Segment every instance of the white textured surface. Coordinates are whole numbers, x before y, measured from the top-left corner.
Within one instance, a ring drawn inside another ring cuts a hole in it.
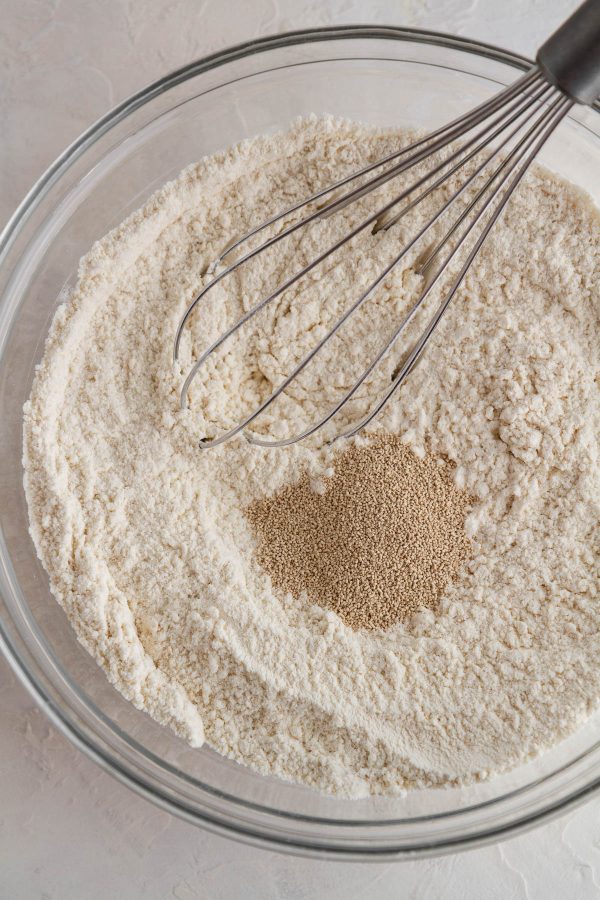
[[[495,846],[439,859],[391,865],[353,865],[296,859],[242,846],[203,832],[161,812],[117,783],[68,744],[47,721],[4,664],[0,661],[0,896],[16,900],[98,900],[109,897],[230,900],[324,898],[407,898],[484,900],[600,898],[600,798],[548,825]],[[358,22],[389,23],[450,31],[492,42],[531,55],[536,45],[575,5],[574,0],[349,0],[67,0],[3,0],[0,24],[0,119],[3,125],[0,146],[0,221],[4,221],[35,178],[66,144],[110,106],[166,71],[212,50],[259,35],[299,27]]]

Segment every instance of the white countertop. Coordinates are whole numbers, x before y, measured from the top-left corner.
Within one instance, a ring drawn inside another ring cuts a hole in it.
[[[435,900],[552,900],[600,898],[600,798],[532,832],[493,846],[437,859],[396,864],[347,864],[298,859],[247,847],[201,831],[157,809],[112,779],[65,740],[40,712],[4,662],[0,662],[0,897],[12,900],[103,900],[109,898],[244,900],[352,900],[356,898]],[[477,38],[533,56],[536,45],[576,6],[576,0],[246,0],[2,0],[0,20],[0,122],[0,224],[4,222],[35,178],[77,134],[115,103],[167,71],[223,46],[277,31],[331,24],[376,23],[423,27]]]

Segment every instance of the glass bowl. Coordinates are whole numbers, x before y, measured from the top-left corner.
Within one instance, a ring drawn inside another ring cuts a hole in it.
[[[432,33],[381,27],[348,27],[296,32],[267,38],[228,49],[179,70],[141,91],[96,123],[62,154],[29,193],[2,235],[0,263],[0,639],[7,658],[49,717],[74,743],[116,777],[165,809],[200,825],[249,842],[291,852],[351,859],[380,859],[439,853],[502,837],[581,801],[600,785],[600,713],[594,716],[576,733],[537,760],[491,781],[466,788],[415,791],[394,799],[341,800],[252,772],[206,748],[196,751],[124,700],[78,643],[65,616],[49,592],[48,583],[29,536],[21,466],[22,409],[54,310],[75,278],[79,258],[94,242],[145,201],[148,195],[190,163],[251,135],[284,129],[295,116],[328,112],[377,125],[406,125],[433,128],[480,103],[531,65],[529,61],[488,46]],[[544,149],[543,162],[600,199],[600,115],[598,109],[576,109]]]

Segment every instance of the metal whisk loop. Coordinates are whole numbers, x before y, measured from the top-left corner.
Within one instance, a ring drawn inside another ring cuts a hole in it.
[[[513,104],[450,156],[391,201],[362,222],[339,241],[330,246],[310,263],[283,283],[272,293],[251,309],[209,346],[192,367],[184,383],[181,393],[181,406],[185,406],[190,385],[210,355],[261,310],[281,295],[297,281],[370,225],[376,230],[381,217],[458,157],[459,162],[395,217],[393,223],[428,195],[475,156],[492,140],[502,132],[508,123],[502,120],[513,121],[525,113],[534,102],[554,89],[544,83],[537,91]],[[355,311],[385,277],[401,260],[421,236],[421,232],[371,286],[360,299],[315,348],[269,398],[247,419],[217,440],[219,444],[235,435],[265,410],[311,360],[327,341],[335,334],[351,313]],[[465,151],[499,122],[503,123],[469,153],[465,155]],[[210,441],[206,445],[214,446],[216,441]]]
[[[409,352],[403,354],[383,395],[363,418],[339,434],[338,438],[354,435],[374,419],[415,367],[482,246],[539,151],[574,103],[592,104],[600,92],[600,60],[596,51],[600,41],[600,11],[597,0],[586,0],[570,19],[539,49],[536,66],[515,83],[460,118],[321,189],[266,220],[231,242],[214,262],[225,266],[196,296],[181,319],[174,339],[174,360],[178,361],[183,330],[205,296],[236,270],[297,231],[334,214],[448,147],[445,160],[435,159],[425,172],[282,282],[235,322],[206,349],[192,366],[181,389],[181,407],[187,404],[190,386],[209,357],[265,307],[370,226],[373,233],[390,228],[473,162],[451,195],[361,293],[287,376],[258,407],[230,430],[199,442],[202,448],[215,447],[243,431],[277,399],[409,253],[447,213],[453,218],[418,263],[417,273],[428,272],[424,288],[387,341],[356,380],[326,415],[297,435],[279,441],[245,433],[251,443],[265,447],[283,447],[310,436],[331,420],[353,397],[395,345],[455,259],[460,271],[441,292],[441,300]],[[281,230],[248,249],[245,245],[281,222]],[[470,187],[471,191],[454,216],[449,212]],[[464,250],[466,257],[463,263],[456,256],[470,236],[472,241]],[[242,255],[227,266],[227,259],[240,250]],[[443,260],[438,259],[449,244]]]
[[[555,89],[544,83],[537,84],[533,78],[531,83],[535,89],[526,92],[448,157],[386,205],[367,218],[341,240],[331,246],[301,271],[278,287],[275,291],[250,310],[205,351],[192,368],[182,389],[182,403],[185,403],[190,385],[210,355],[261,309],[281,294],[304,274],[369,225],[377,224],[383,215],[442,170],[447,168],[456,158],[457,163],[407,206],[400,215],[407,211],[427,196],[480,152],[511,123],[517,121],[537,102]],[[494,152],[463,184],[453,198],[442,206],[426,225],[383,271],[380,275],[334,325],[317,345],[300,362],[291,373],[265,401],[238,425],[216,438],[203,440],[202,447],[215,446],[226,441],[244,429],[271,405],[360,306],[446,210],[454,199],[467,188],[488,163],[522,126],[518,125]],[[286,442],[291,443],[309,435],[305,433]],[[273,442],[264,442],[264,446],[274,446]],[[311,428],[308,433],[313,433],[318,428]],[[464,152],[475,144],[469,153]],[[486,139],[477,143],[482,136]]]
[[[460,161],[454,169],[447,173],[413,204],[414,205],[474,156],[485,144],[478,146],[468,156],[463,156],[464,151],[495,125],[507,117],[517,104],[514,104],[500,116],[495,119],[449,157],[387,204],[358,225],[340,240],[330,246],[307,265],[281,284],[269,295],[252,308],[214,342],[207,349],[194,364],[185,381],[181,393],[181,406],[185,406],[190,385],[209,356],[262,309],[283,294],[286,290],[370,225],[376,226],[381,217],[454,160],[460,157]],[[521,115],[531,103],[550,90],[549,85],[543,85],[528,103],[519,102],[521,106],[516,115]],[[246,256],[208,285],[197,299],[201,299],[217,281],[238,267],[251,256]],[[226,433],[220,443],[237,433],[267,407],[262,405],[251,418],[241,423],[236,429]],[[280,390],[267,401],[268,406],[289,383],[289,379],[282,385]],[[291,378],[295,377],[313,357],[313,352],[306,360],[298,371],[294,370]],[[503,125],[492,134],[490,139],[498,135],[506,125]],[[267,241],[260,249],[265,249],[269,245]]]

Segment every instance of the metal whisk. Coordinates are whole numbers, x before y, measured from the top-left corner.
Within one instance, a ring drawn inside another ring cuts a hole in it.
[[[187,405],[190,386],[210,356],[254,316],[341,247],[369,227],[374,232],[392,227],[398,220],[474,160],[459,186],[351,305],[294,369],[252,413],[224,434],[200,440],[200,448],[215,447],[243,431],[280,396],[323,347],[470,186],[474,193],[443,234],[419,261],[418,272],[429,274],[421,293],[385,344],[339,401],[328,413],[301,433],[282,440],[270,440],[251,433],[245,435],[251,443],[265,447],[283,447],[309,437],[331,420],[350,400],[403,333],[470,234],[474,242],[456,276],[442,293],[441,302],[399,367],[394,372],[390,384],[365,417],[335,437],[350,437],[371,423],[414,368],[489,233],[542,146],[575,103],[592,104],[600,94],[600,0],[587,0],[549,39],[538,52],[536,65],[515,83],[470,112],[425,137],[328,186],[260,224],[226,247],[213,266],[220,264],[252,238],[284,218],[305,211],[301,218],[250,250],[219,272],[191,303],[177,328],[173,359],[178,360],[183,330],[197,307],[211,289],[250,260],[310,223],[331,215],[447,147],[451,150],[442,161],[434,160],[429,170],[287,279],[240,318],[202,353],[189,372],[181,391],[181,408]],[[329,201],[308,212],[306,208],[332,193]],[[486,179],[479,189],[474,183],[481,178]],[[450,250],[442,253],[454,237]]]

